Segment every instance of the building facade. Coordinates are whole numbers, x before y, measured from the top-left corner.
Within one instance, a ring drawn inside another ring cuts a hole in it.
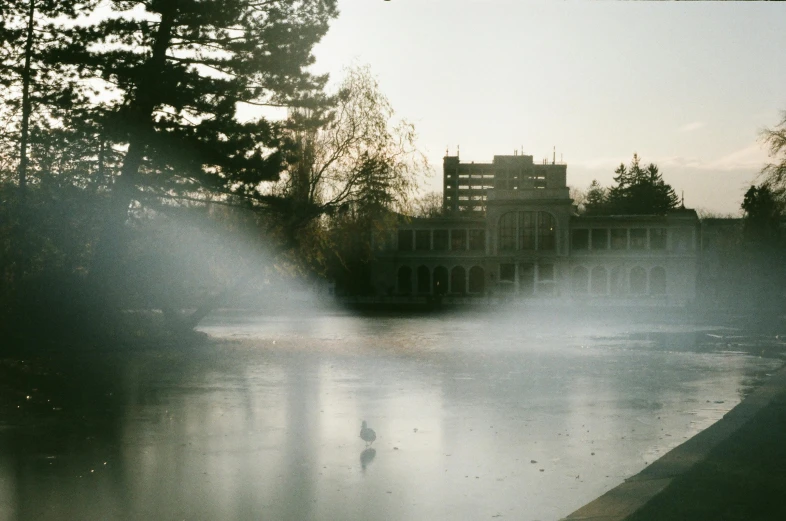
[[[456,156],[445,157],[443,164],[443,217],[402,219],[388,249],[378,252],[372,275],[372,283],[379,295],[414,296],[454,298],[481,297],[530,298],[663,305],[684,305],[695,299],[698,262],[697,248],[699,221],[695,211],[684,209],[674,210],[662,215],[580,217],[570,197],[566,181],[567,166],[563,164],[536,164],[528,155],[494,156],[491,164],[462,164]]]

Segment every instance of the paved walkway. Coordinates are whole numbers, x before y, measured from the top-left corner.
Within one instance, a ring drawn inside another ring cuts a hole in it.
[[[741,520],[786,520],[786,368],[782,368],[763,385],[724,416],[721,420],[663,456],[637,475],[566,517],[564,521],[590,520],[594,521]]]

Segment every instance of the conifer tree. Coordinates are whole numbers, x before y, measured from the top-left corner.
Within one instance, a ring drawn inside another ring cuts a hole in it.
[[[12,235],[17,258],[15,262],[15,278],[19,280],[28,268],[29,243],[31,238],[27,228],[34,217],[27,205],[28,191],[32,173],[40,174],[41,168],[47,166],[32,151],[36,137],[48,141],[47,133],[57,121],[59,110],[75,103],[75,94],[60,64],[48,60],[48,52],[63,44],[62,33],[64,20],[76,18],[80,13],[95,7],[97,0],[5,0],[0,6],[0,112],[3,118],[3,130],[0,134],[6,162],[6,177],[15,177],[18,190],[13,199],[16,227]],[[8,174],[12,167],[15,171],[15,176]]]
[[[627,169],[623,163],[615,172],[616,176],[614,178],[616,185],[609,189],[605,213],[625,215],[636,214],[660,214],[677,207],[680,202],[672,187],[664,182],[657,166],[652,163],[642,169],[638,155],[634,153],[633,160]]]
[[[196,198],[208,191],[251,201],[265,201],[258,189],[260,182],[277,178],[284,167],[281,132],[277,125],[262,117],[250,118],[244,115],[251,107],[296,105],[324,86],[326,76],[314,76],[305,69],[313,63],[312,48],[326,32],[329,20],[337,14],[335,0],[267,0],[115,0],[105,18],[89,25],[78,25],[66,31],[67,46],[50,54],[51,58],[76,68],[92,89],[97,80],[102,81],[117,142],[124,147],[122,163],[112,191],[113,206],[99,245],[94,272],[105,282],[112,277],[124,244],[122,232],[131,204],[154,204],[164,198]]]
[[[588,189],[586,195],[585,208],[587,215],[602,215],[606,213],[608,203],[607,199],[608,190],[600,185],[597,180],[593,180]],[[620,166],[624,169],[624,165]]]

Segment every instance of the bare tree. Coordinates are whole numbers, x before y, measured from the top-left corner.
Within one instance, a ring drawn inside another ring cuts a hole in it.
[[[763,167],[760,174],[765,184],[769,185],[772,190],[781,197],[786,189],[786,110],[781,113],[782,119],[774,128],[766,128],[761,131],[761,138],[768,148],[769,154],[773,161]]]
[[[416,217],[422,217],[426,218],[435,217],[439,217],[443,215],[443,198],[441,193],[434,191],[425,194],[415,199],[413,206],[413,215]]]

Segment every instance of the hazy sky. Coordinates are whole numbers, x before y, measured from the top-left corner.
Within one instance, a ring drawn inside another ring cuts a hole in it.
[[[655,162],[678,193],[684,191],[686,206],[720,212],[737,212],[744,192],[768,157],[757,136],[762,127],[775,125],[786,105],[786,5],[775,2],[542,2],[515,0],[338,0],[341,13],[318,48],[316,70],[330,72],[338,82],[342,68],[353,63],[370,65],[399,116],[416,123],[420,145],[436,170],[426,187],[441,191],[441,164],[447,145],[452,156],[460,144],[462,161],[490,162],[494,154],[510,154],[521,147],[538,162],[553,152],[568,164],[568,184],[585,188],[594,177],[607,186],[619,162],[629,163],[635,150],[645,163]]]

